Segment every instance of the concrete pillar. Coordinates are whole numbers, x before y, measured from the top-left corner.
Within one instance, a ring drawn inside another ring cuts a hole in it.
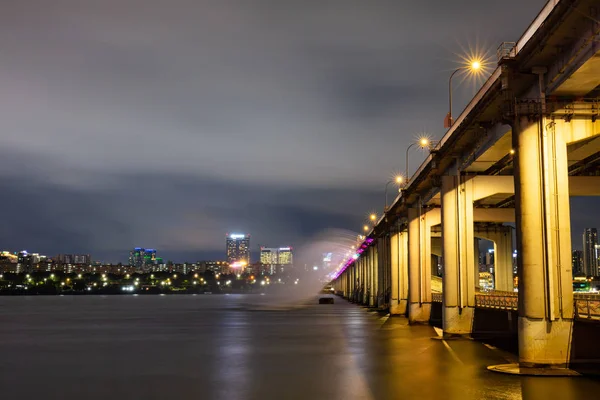
[[[386,256],[387,248],[386,244],[387,240],[387,236],[384,235],[377,240],[376,252],[377,268],[377,278],[378,276],[377,285],[378,289],[376,295],[376,307],[381,308],[385,306],[385,294],[387,287],[387,269],[386,262],[387,258]]]
[[[475,292],[478,292],[481,288],[479,277],[479,239],[475,236],[473,242],[474,248],[473,246],[474,262],[474,278]]]
[[[475,261],[474,252],[473,193],[471,180],[463,180],[458,176],[443,176],[441,193],[442,199],[442,226],[443,248],[444,274],[442,283],[443,287],[443,327],[445,335],[467,335],[471,333],[473,321],[475,301]]]
[[[390,253],[391,257],[391,294],[390,315],[403,315],[407,313],[408,297],[408,232],[404,231],[395,234],[390,238],[391,249]]]
[[[363,305],[368,305],[368,299],[370,289],[370,285],[368,269],[368,258],[369,254],[367,249],[364,254],[365,254],[364,259],[362,260],[363,276],[364,282],[364,286],[363,293],[364,291],[363,300]]]
[[[425,214],[422,213],[420,208],[409,208],[408,213],[408,254],[409,298],[409,322],[425,322],[429,321],[431,308],[431,240],[430,241],[431,234],[425,219]]]
[[[358,266],[357,264],[358,270],[357,268],[358,276],[359,291],[358,302],[359,304],[363,304],[364,300],[364,296],[365,282],[363,266],[365,254],[363,253],[359,259],[358,260]]]
[[[378,255],[378,240],[374,245],[370,247],[371,261],[371,293],[369,305],[371,307],[376,307],[378,304],[379,278]]]
[[[366,298],[365,305],[369,306],[370,304],[372,293],[372,284],[371,280],[372,276],[371,269],[371,250],[369,247],[366,251],[365,264],[366,292]]]
[[[524,116],[515,121],[513,136],[515,154],[515,188],[519,289],[519,360],[522,367],[543,366],[555,366],[560,367],[568,365],[573,313],[570,229],[570,214],[568,168],[566,143],[561,132],[557,132],[553,123],[549,123],[543,118],[539,121],[530,121]]]
[[[496,228],[476,233],[478,237],[494,242],[494,267],[495,289],[501,291],[507,291],[511,292],[514,290],[513,285],[513,264],[512,227],[508,226],[503,226]]]
[[[382,251],[380,256],[380,260],[381,270],[383,275],[382,282],[382,292],[383,306],[389,308],[391,299],[391,265],[390,254],[390,235],[387,235],[382,238]]]

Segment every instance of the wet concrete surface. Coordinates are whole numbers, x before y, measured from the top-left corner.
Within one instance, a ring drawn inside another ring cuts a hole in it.
[[[486,371],[488,365],[515,361],[514,356],[475,341],[465,340],[449,341],[431,340],[436,331],[428,326],[408,326],[404,318],[387,318],[337,298],[334,305],[313,303],[305,308],[283,309],[253,306],[255,296],[117,296],[41,297],[0,298],[0,398],[9,399],[304,399],[592,399],[600,393],[600,382],[589,378],[543,378],[511,376]]]

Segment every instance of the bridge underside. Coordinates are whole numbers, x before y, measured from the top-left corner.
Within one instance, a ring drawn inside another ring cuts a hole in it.
[[[572,287],[569,196],[600,196],[600,55],[600,24],[589,10],[597,10],[597,0],[550,1],[520,41],[499,62],[499,66],[414,176],[387,213],[369,235],[374,242],[342,276],[341,291],[370,305],[389,307],[392,314],[407,313],[410,321],[416,323],[429,321],[432,299],[442,299],[443,330],[446,335],[468,335],[472,331],[474,310],[477,305],[478,267],[475,258],[475,239],[479,237],[494,241],[499,260],[496,275],[497,285],[508,292],[512,287],[512,236],[501,229],[501,223],[512,223],[515,227],[518,259],[518,311],[520,364],[524,367],[544,365],[559,367],[568,365],[571,327],[574,315]],[[439,287],[437,279],[432,286],[432,255],[442,256],[442,293],[432,296],[432,288]]]

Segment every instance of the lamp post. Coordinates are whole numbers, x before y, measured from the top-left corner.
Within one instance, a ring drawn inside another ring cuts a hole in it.
[[[449,82],[449,111],[445,123],[445,128],[451,128],[453,124],[452,111],[452,79],[456,73],[462,70],[466,69],[472,71],[470,72],[475,72],[480,70],[482,66],[480,61],[474,60],[467,65],[458,68],[450,75]]]
[[[426,137],[422,137],[418,142],[413,143],[407,148],[406,153],[406,167],[405,171],[406,177],[406,183],[407,185],[410,180],[409,167],[409,151],[413,146],[417,145],[422,148],[422,149],[427,147],[431,144],[430,140]]]
[[[404,180],[403,176],[399,175],[394,179],[387,182],[385,188],[385,202],[384,213],[387,212],[388,208],[388,197],[387,199],[388,188],[391,183],[395,183],[399,185],[403,183],[405,181]]]

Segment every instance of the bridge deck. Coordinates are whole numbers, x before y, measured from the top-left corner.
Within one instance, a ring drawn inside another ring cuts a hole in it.
[[[0,309],[0,385],[5,399],[89,399],[122,398],[165,399],[379,399],[564,399],[589,398],[591,393],[600,393],[600,382],[583,378],[539,378],[510,376],[486,371],[486,365],[511,361],[511,356],[474,341],[444,341],[430,340],[436,334],[430,326],[408,326],[403,318],[386,318],[337,298],[334,305],[311,305],[303,309],[259,311],[244,306],[260,297],[228,296],[114,296],[106,298],[91,296],[73,300],[67,297],[5,298]]]

